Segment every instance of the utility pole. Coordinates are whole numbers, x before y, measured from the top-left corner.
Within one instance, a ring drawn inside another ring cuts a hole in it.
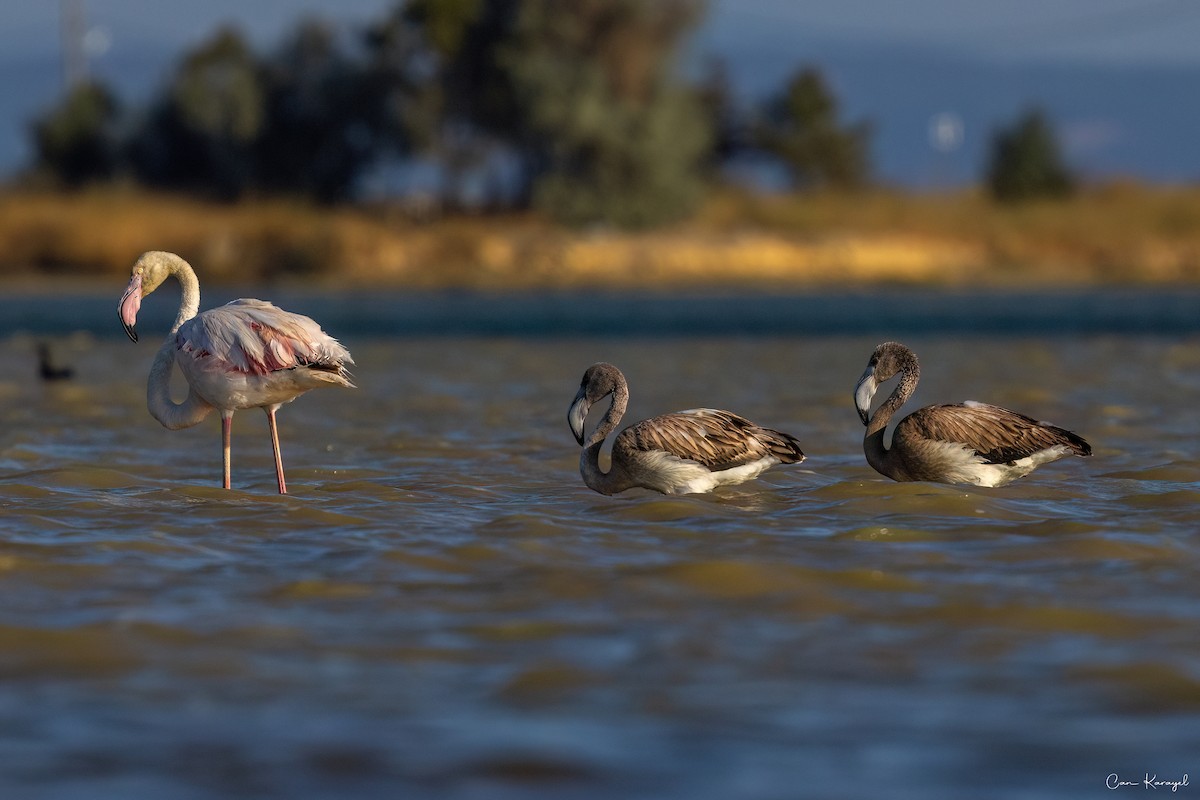
[[[69,91],[86,81],[88,77],[88,62],[85,47],[86,21],[85,17],[84,0],[60,0],[60,30],[63,80],[65,90]]]

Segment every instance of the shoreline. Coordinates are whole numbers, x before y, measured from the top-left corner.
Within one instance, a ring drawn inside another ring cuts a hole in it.
[[[250,287],[216,287],[203,292],[202,306],[209,309],[241,296],[264,296],[284,309],[316,318],[325,330],[339,337],[543,337],[598,336],[747,337],[872,335],[882,340],[924,335],[985,336],[1118,335],[1193,337],[1200,333],[1200,287],[1079,288],[1054,290],[921,287],[878,287],[802,293],[718,293],[640,290],[636,292],[568,290],[508,291],[329,289],[301,284],[258,291]],[[117,340],[126,338],[115,311],[123,280],[88,295],[46,291],[28,295],[0,295],[0,338],[21,334],[52,337],[79,333]],[[138,325],[150,340],[168,330],[177,308],[178,294],[170,289],[142,306]]]

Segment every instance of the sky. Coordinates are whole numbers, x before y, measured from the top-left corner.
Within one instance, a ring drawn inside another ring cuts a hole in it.
[[[760,40],[796,37],[941,48],[998,59],[1036,59],[1113,64],[1200,64],[1200,4],[1192,0],[908,0],[709,0],[708,38],[733,54],[754,52]],[[308,14],[355,23],[374,18],[393,6],[395,0],[207,0],[201,3],[176,0],[82,0],[89,22],[110,31],[115,51],[145,47],[176,50],[198,42],[220,24],[231,21],[261,44],[276,41],[299,17]],[[0,11],[0,49],[8,58],[40,54],[57,49],[59,0],[5,0]]]
[[[747,104],[778,88],[797,67],[813,63],[828,75],[848,119],[869,118],[875,127],[873,152],[882,179],[914,185],[969,181],[977,172],[993,129],[1033,103],[1045,107],[1060,129],[1069,156],[1084,173],[1099,177],[1128,174],[1158,180],[1195,181],[1199,176],[1200,111],[1194,98],[1200,80],[1200,0],[836,0],[709,0],[707,16],[689,54],[696,63],[721,58]],[[303,15],[315,15],[356,28],[392,8],[394,0],[159,0],[4,0],[0,5],[0,175],[9,174],[28,159],[28,120],[55,100],[62,86],[59,11],[67,2],[82,2],[92,51],[89,69],[115,87],[121,97],[136,103],[157,88],[180,53],[211,35],[219,25],[234,24],[263,49],[276,45]],[[930,131],[938,119],[955,121],[962,136],[943,140],[939,150]]]
[[[879,0],[719,0],[712,4],[711,35],[722,47],[748,54],[763,40],[794,38],[834,40],[853,44],[935,48],[958,54],[1000,61],[1047,62],[1106,65],[1200,65],[1200,4],[1192,0],[905,0],[898,2]]]

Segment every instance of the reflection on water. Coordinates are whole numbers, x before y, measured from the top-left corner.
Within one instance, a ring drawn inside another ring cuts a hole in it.
[[[73,382],[36,384],[33,341],[14,334],[0,348],[0,670],[0,795],[7,797],[688,797],[1097,797],[1109,773],[1195,774],[1200,742],[1200,458],[1200,340],[1139,337],[949,338],[906,336],[925,367],[914,405],[973,398],[1010,406],[1073,428],[1094,443],[1096,456],[1047,465],[1022,482],[997,490],[888,482],[865,465],[851,389],[879,336],[723,338],[344,338],[356,359],[357,392],[313,392],[280,412],[291,497],[276,495],[266,423],[259,411],[234,417],[234,491],[220,491],[219,421],[169,433],[147,415],[143,388],[154,345],[85,337],[56,339],[56,353],[77,370]],[[583,368],[602,358],[620,365],[631,381],[630,420],[694,405],[718,405],[798,435],[810,460],[715,495],[666,498],[637,490],[609,499],[583,488],[565,413]]]

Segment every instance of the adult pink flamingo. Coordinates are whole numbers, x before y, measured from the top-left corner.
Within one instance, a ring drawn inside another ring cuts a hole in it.
[[[221,412],[223,447],[223,488],[230,489],[231,421],[235,410],[258,407],[265,409],[268,420],[280,494],[287,493],[275,415],[281,405],[316,387],[337,386],[355,388],[344,365],[354,363],[348,351],[310,318],[281,310],[269,302],[244,298],[198,314],[200,296],[197,275],[185,260],[170,252],[152,251],[142,254],[132,268],[132,278],[119,303],[117,312],[130,339],[137,343],[136,318],[142,300],[173,274],[183,288],[179,312],[151,367],[146,391],[149,411],[165,428],[175,430],[196,425],[215,408]],[[190,388],[182,404],[172,401],[169,389],[171,366],[177,362]]]

